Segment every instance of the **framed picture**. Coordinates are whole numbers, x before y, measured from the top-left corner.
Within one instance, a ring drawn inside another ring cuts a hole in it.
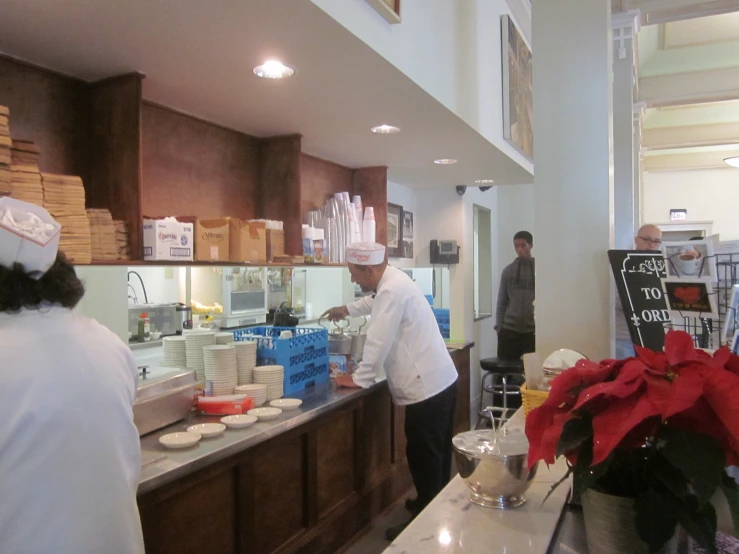
[[[414,222],[413,213],[403,210],[403,239],[411,241],[414,239]]]
[[[533,71],[531,51],[514,23],[512,18],[503,14],[501,23],[502,29],[503,106],[504,138],[533,163],[534,155],[533,102]]]
[[[365,0],[370,5],[390,24],[397,24],[401,22],[401,0]]]
[[[682,278],[668,277],[662,280],[663,291],[667,300],[668,307],[675,316],[688,317],[718,318],[717,304],[712,285],[709,281],[699,280],[689,280]]]
[[[413,258],[414,256],[414,245],[413,241],[405,240],[403,240],[403,253],[402,257],[405,258]]]
[[[387,214],[387,250],[389,258],[398,258],[402,257],[403,251],[403,210],[401,206],[388,203]]]
[[[718,280],[717,270],[713,240],[708,240],[695,241],[663,242],[663,250],[666,261],[668,277],[674,277],[693,281],[698,280],[705,280],[714,282]]]

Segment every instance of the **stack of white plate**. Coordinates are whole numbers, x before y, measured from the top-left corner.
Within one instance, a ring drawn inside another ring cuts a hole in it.
[[[272,366],[260,366],[255,368],[253,372],[254,383],[267,385],[267,400],[273,400],[283,397],[284,371],[283,366],[274,365]]]
[[[242,394],[253,399],[254,405],[256,407],[262,406],[267,400],[267,385],[259,384],[248,384],[246,385],[241,385],[236,387],[234,391],[235,394]]]
[[[220,344],[225,345],[230,343],[234,341],[234,336],[232,332],[218,332],[215,334],[216,340],[216,344]]]
[[[209,386],[211,395],[215,396],[233,394],[234,389],[237,385],[237,373],[236,354],[233,346],[225,345],[210,345],[203,348],[205,371],[206,386]]]
[[[185,337],[179,336],[169,336],[163,338],[163,366],[184,368],[187,367],[186,350],[186,341]]]
[[[236,348],[236,352],[238,375],[238,384],[241,385],[253,383],[253,371],[257,363],[257,343],[254,341],[241,341],[228,343]]]
[[[205,367],[203,355],[203,347],[215,344],[215,332],[200,331],[190,333],[186,335],[186,364],[188,369],[192,369],[196,371],[198,381],[205,380]]]

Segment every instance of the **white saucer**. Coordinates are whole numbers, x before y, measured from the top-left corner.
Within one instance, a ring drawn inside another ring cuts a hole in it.
[[[284,411],[294,410],[299,408],[302,404],[302,400],[289,398],[285,398],[283,399],[278,399],[270,401],[270,406],[281,409]]]
[[[187,428],[187,432],[190,433],[198,434],[204,438],[210,438],[215,437],[221,434],[225,431],[226,427],[225,425],[218,423],[204,423],[193,425]]]
[[[201,438],[200,434],[196,432],[191,432],[180,432],[168,434],[159,438],[159,443],[168,448],[175,449],[181,449],[193,446],[199,442]]]
[[[256,408],[248,411],[248,415],[252,415],[257,417],[261,421],[266,421],[273,420],[279,417],[282,412],[279,408],[266,407],[264,408]]]
[[[221,418],[221,422],[231,429],[239,429],[248,427],[254,424],[259,419],[255,416],[246,414],[240,414],[238,415],[232,415]]]

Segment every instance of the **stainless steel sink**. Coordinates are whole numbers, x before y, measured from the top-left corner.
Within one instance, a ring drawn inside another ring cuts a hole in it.
[[[140,380],[138,388],[136,401],[133,408],[134,420],[141,436],[176,422],[186,417],[192,406],[196,381],[194,372],[190,370],[186,371],[176,370],[159,378]]]

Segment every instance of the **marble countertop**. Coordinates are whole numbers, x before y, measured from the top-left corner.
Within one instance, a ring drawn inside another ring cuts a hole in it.
[[[503,510],[482,507],[468,501],[469,491],[458,474],[432,502],[384,552],[391,554],[408,554],[418,552],[426,554],[439,553],[492,554],[496,553],[531,554],[543,554],[548,551],[570,493],[570,484],[566,482],[559,486],[544,504],[543,501],[551,486],[567,472],[565,462],[561,460],[550,468],[540,463],[535,479],[526,494],[528,501],[519,508]],[[523,425],[523,410],[519,410],[511,419],[508,427],[519,428]]]

